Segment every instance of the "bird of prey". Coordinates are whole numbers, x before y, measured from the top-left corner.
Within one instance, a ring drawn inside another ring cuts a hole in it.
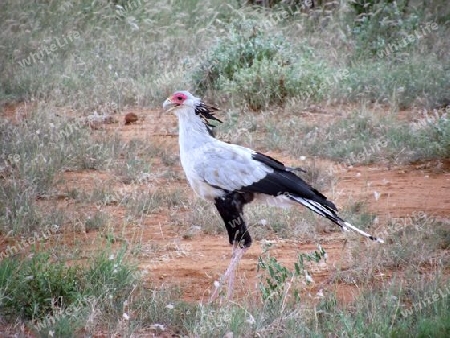
[[[374,241],[383,243],[382,239],[377,238],[353,226],[338,216],[336,206],[321,193],[295,174],[293,169],[286,166],[278,160],[248,148],[218,140],[213,135],[213,126],[210,121],[222,122],[213,114],[218,109],[206,104],[199,98],[186,91],[177,91],[163,102],[164,109],[175,113],[179,121],[179,134],[180,160],[189,184],[198,196],[204,199],[213,201],[227,229],[230,244],[234,246],[230,264],[221,281],[228,280],[229,284],[227,295],[230,299],[232,295],[235,268],[243,255],[253,243],[243,217],[243,209],[246,204],[257,200],[262,201],[270,205],[281,206],[302,205],[333,222],[344,230],[350,229]],[[215,299],[220,285],[216,284],[216,289],[211,296],[211,300]]]

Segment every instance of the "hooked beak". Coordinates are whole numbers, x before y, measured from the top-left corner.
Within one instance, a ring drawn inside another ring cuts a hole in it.
[[[173,103],[170,97],[166,99],[163,104],[163,111],[162,111],[160,112],[159,117],[161,117],[164,111],[169,111],[176,107],[178,105],[174,103]]]
[[[174,105],[174,104],[170,98],[168,98],[164,101],[163,105],[163,109],[166,110],[167,110],[173,107]]]

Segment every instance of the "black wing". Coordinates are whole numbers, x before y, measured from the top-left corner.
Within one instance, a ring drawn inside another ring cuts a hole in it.
[[[240,189],[245,192],[262,193],[269,195],[276,196],[283,194],[288,194],[291,196],[310,200],[318,203],[337,212],[336,206],[321,193],[292,172],[290,168],[286,167],[283,163],[266,155],[259,153],[255,153],[252,158],[274,169],[274,172],[267,174],[264,178],[258,181],[249,186],[243,187]]]

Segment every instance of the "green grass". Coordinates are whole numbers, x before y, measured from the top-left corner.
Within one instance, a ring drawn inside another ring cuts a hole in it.
[[[2,311],[7,317],[19,314],[24,319],[41,319],[47,315],[53,313],[53,308],[66,307],[75,301],[79,297],[77,269],[71,268],[65,268],[61,262],[50,262],[50,257],[44,253],[39,253],[30,259],[22,261],[15,259],[7,259],[3,261],[1,265],[2,277],[0,284],[5,296],[2,302]]]
[[[413,53],[407,55],[406,60],[393,60],[389,58],[373,60],[369,65],[362,63],[355,64],[348,69],[348,76],[344,78],[339,89],[341,91],[335,95],[344,96],[348,101],[356,101],[362,98],[383,103],[388,103],[396,107],[403,109],[413,106],[418,106],[425,107],[429,109],[434,107],[443,99],[449,95],[447,94],[450,84],[450,68],[446,64],[439,61],[435,55],[417,55]]]
[[[402,312],[406,306],[401,303],[405,300],[406,291],[394,285],[387,285],[385,290],[368,290],[359,297],[348,308],[341,312],[334,313],[325,307],[326,299],[319,305],[320,319],[318,326],[322,337],[325,333],[338,332],[340,336],[369,335],[400,337],[407,335],[414,337],[437,336],[445,336],[449,331],[448,320],[450,313],[448,298],[441,298],[436,302],[420,311],[416,312],[411,316],[403,317]],[[414,291],[418,300],[422,300],[430,294],[436,293],[439,288],[439,280],[432,280],[429,286],[418,286]]]
[[[143,105],[159,102],[161,97],[165,97],[176,87],[185,87],[186,83],[182,75],[192,57],[198,53],[197,43],[203,40],[206,34],[198,34],[200,19],[207,18],[214,13],[219,3],[211,1],[209,6],[197,6],[192,2],[193,8],[187,17],[174,6],[170,6],[164,1],[140,3],[136,6],[128,6],[124,14],[118,13],[114,4],[106,1],[91,2],[81,0],[68,4],[42,4],[35,6],[13,2],[2,3],[2,21],[5,27],[0,36],[0,43],[4,48],[2,67],[0,71],[2,78],[9,77],[12,81],[2,81],[0,96],[5,99],[19,99],[41,98],[52,101],[59,105],[70,106],[80,110],[96,108],[100,105],[107,105],[121,109],[126,105]],[[44,49],[42,61],[36,56],[34,63],[32,53],[38,53]],[[51,44],[56,44],[56,50],[48,54],[45,50],[51,48]],[[20,66],[22,60],[29,60],[30,65]],[[176,53],[181,47],[184,53]],[[71,40],[68,38],[69,34],[75,37]],[[171,62],[166,58],[171,54]],[[14,42],[10,38],[14,34]]]
[[[219,94],[220,92],[227,94],[234,98],[235,103],[244,103],[254,110],[276,105],[282,105],[288,99],[294,97],[300,97],[304,100],[311,100],[316,101],[324,96],[324,92],[327,90],[326,77],[331,77],[331,70],[328,70],[325,62],[319,62],[315,59],[314,50],[306,45],[300,53],[294,54],[290,44],[283,35],[272,30],[265,20],[271,20],[270,16],[265,18],[250,18],[242,20],[231,21],[225,28],[228,33],[224,37],[217,39],[211,50],[192,73],[193,84],[203,96],[209,89]]]
[[[186,200],[184,191],[180,189],[175,189],[170,191],[162,189],[158,189],[153,192],[139,192],[126,196],[123,202],[130,212],[130,214],[136,217],[158,212],[159,211],[164,208],[181,208]]]
[[[82,169],[99,169],[106,168],[111,158],[114,158],[117,139],[113,136],[102,133],[98,133],[93,137],[89,128],[82,123],[59,117],[56,108],[40,106],[30,111],[27,118],[17,123],[12,123],[5,119],[0,125],[0,138],[3,180],[0,186],[0,217],[2,225],[1,231],[6,232],[12,230],[17,233],[33,231],[50,222],[50,218],[39,207],[36,202],[37,198],[47,198],[53,195],[53,187],[59,180],[63,171]]]
[[[379,46],[380,32],[359,26],[359,32],[346,29],[347,22],[339,21],[338,17],[330,17],[324,26],[316,25],[313,34],[307,30],[313,20],[307,17],[280,12],[258,12],[225,5],[213,0],[201,2],[194,0],[189,1],[190,11],[179,11],[162,1],[154,3],[138,2],[121,13],[114,5],[102,1],[91,3],[80,0],[67,6],[62,4],[40,5],[35,8],[29,4],[24,6],[12,1],[2,5],[4,27],[0,37],[5,62],[0,70],[3,78],[0,95],[4,100],[40,98],[82,110],[88,110],[105,106],[120,110],[126,105],[145,105],[158,103],[175,88],[189,88],[199,93],[208,88],[223,90],[243,99],[254,108],[283,102],[290,97],[296,97],[300,100],[341,99],[352,101],[363,98],[409,106],[421,98],[423,104],[431,105],[445,96],[449,86],[449,72],[443,51],[449,46],[444,42],[448,26],[441,24],[426,37],[410,44],[400,55],[376,60],[376,56],[360,55],[359,50],[368,50],[361,42],[366,41],[380,49],[415,29],[429,21],[427,17],[416,17],[416,23],[409,24],[405,19],[394,27],[384,27],[386,34],[392,35]],[[57,48],[47,53],[53,43]],[[340,20],[353,20],[342,15]],[[217,39],[217,30],[224,33]],[[31,64],[22,66],[24,60]]]
[[[5,319],[12,320],[25,320],[35,329],[42,329],[44,333],[53,330],[57,333],[70,328],[75,331],[82,329],[90,311],[101,311],[103,319],[107,320],[108,316],[117,317],[123,303],[129,295],[136,280],[135,271],[130,264],[125,262],[123,250],[116,253],[110,250],[97,253],[87,264],[75,266],[67,266],[64,261],[57,259],[46,252],[34,253],[32,257],[23,259],[11,258],[4,259],[0,263],[0,289],[2,293],[0,305]],[[81,315],[83,319],[76,319]],[[81,325],[76,328],[75,323]],[[77,312],[72,316],[73,312]]]
[[[81,332],[84,328],[91,330],[89,319],[92,315],[97,316],[97,320],[108,324],[108,332],[131,333],[143,328],[155,330],[159,327],[183,334],[191,333],[202,336],[223,335],[228,332],[244,336],[259,334],[274,336],[311,335],[322,337],[337,332],[341,335],[374,334],[400,336],[407,334],[418,337],[422,335],[444,335],[449,332],[448,319],[450,315],[450,302],[446,296],[449,287],[438,278],[422,286],[418,280],[412,285],[396,284],[395,280],[381,288],[365,287],[365,291],[354,301],[344,306],[339,304],[333,292],[327,292],[312,313],[303,308],[303,297],[286,299],[285,291],[294,292],[294,289],[282,289],[290,273],[300,277],[303,271],[291,272],[268,256],[262,259],[261,290],[267,290],[262,295],[262,301],[222,306],[189,304],[178,300],[180,295],[176,290],[164,289],[150,292],[140,286],[140,278],[126,261],[123,250],[117,253],[107,250],[100,253],[81,266],[66,267],[62,261],[54,261],[44,252],[22,261],[7,259],[0,262],[1,308],[6,319],[19,314],[25,318],[33,318],[34,330],[39,327],[41,336],[51,331],[57,334]],[[118,320],[123,323],[123,313],[131,316],[130,323],[124,326],[112,323]],[[422,303],[421,309],[413,310],[416,303]],[[426,300],[437,294],[433,302]],[[56,318],[54,322],[47,318]],[[274,298],[275,293],[281,298]],[[269,294],[273,295],[264,301]]]
[[[265,146],[271,150],[288,151],[291,155],[300,157],[306,155],[324,157],[337,162],[336,170],[339,170],[339,165],[367,164],[380,162],[405,163],[450,157],[450,122],[445,111],[437,114],[429,115],[428,119],[421,119],[416,124],[397,120],[394,114],[382,115],[363,108],[361,110],[335,120],[328,124],[302,124],[301,116],[292,116],[289,121],[285,120],[275,124],[275,118],[266,119],[264,134]]]

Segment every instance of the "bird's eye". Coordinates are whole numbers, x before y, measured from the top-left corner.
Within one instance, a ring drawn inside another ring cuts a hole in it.
[[[183,100],[183,97],[181,96],[179,96],[175,98],[178,100],[181,101]]]

